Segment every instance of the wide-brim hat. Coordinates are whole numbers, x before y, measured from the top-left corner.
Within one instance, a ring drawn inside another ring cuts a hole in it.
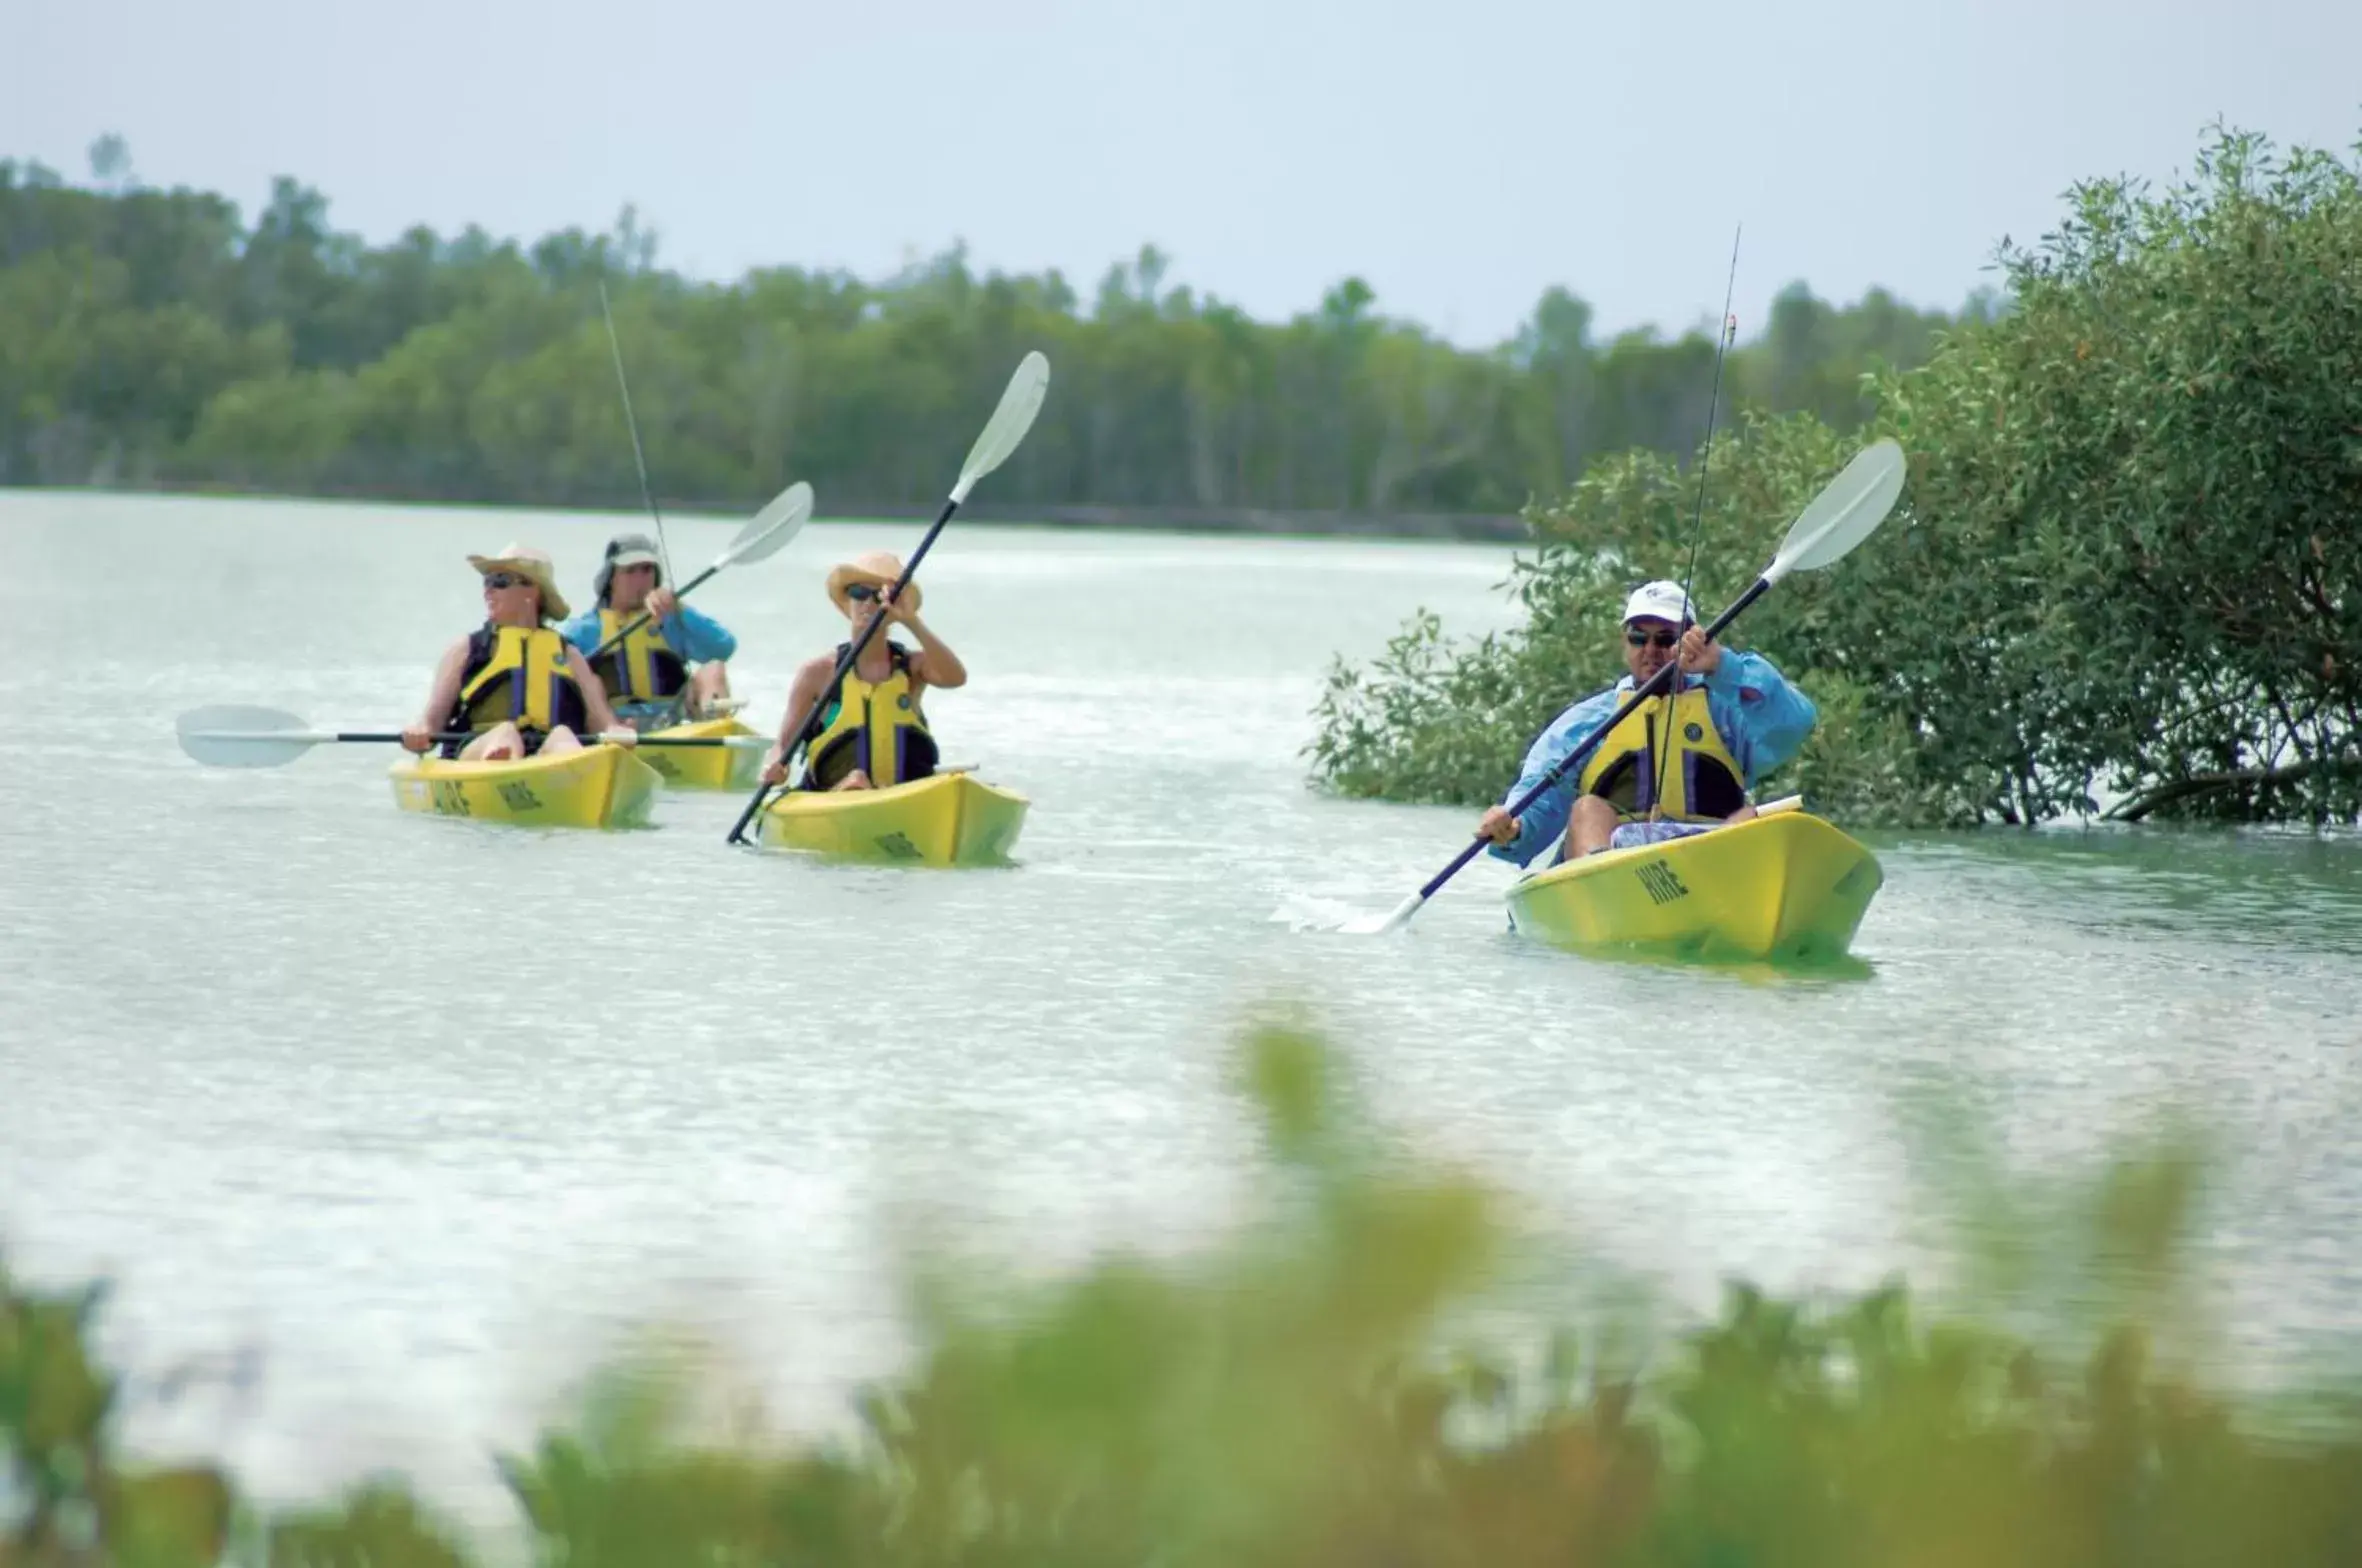
[[[552,558],[545,550],[513,542],[494,556],[470,555],[466,558],[481,574],[488,575],[496,571],[509,571],[531,578],[538,587],[541,614],[544,620],[564,620],[571,615],[570,607],[557,586]]]
[[[865,553],[835,567],[829,574],[826,585],[828,596],[850,618],[851,612],[845,589],[853,583],[865,582],[881,589],[890,588],[902,575],[903,567],[898,557],[887,551]],[[901,598],[908,611],[915,613],[920,609],[923,599],[921,586],[914,580],[904,586]]]

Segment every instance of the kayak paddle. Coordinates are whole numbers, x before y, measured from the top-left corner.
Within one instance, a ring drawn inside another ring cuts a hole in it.
[[[809,483],[799,480],[772,499],[733,539],[711,566],[673,591],[676,601],[728,566],[757,563],[782,549],[808,521],[813,511],[814,493]],[[645,611],[598,647],[588,658],[596,659],[613,651],[631,634],[654,617]]]
[[[1003,464],[1030,431],[1046,394],[1049,372],[1048,360],[1039,350],[1028,351],[1010,380],[997,407],[971,449],[949,497],[888,593],[888,599],[898,599],[934,540],[977,482]],[[800,736],[816,719],[868,643],[887,622],[882,612],[871,616],[865,629],[838,660],[832,675],[797,728],[789,733]],[[744,842],[745,829],[763,803],[772,786],[760,783],[725,840],[735,845]],[[782,765],[792,764],[792,744],[781,756]]]
[[[1708,641],[1714,640],[1741,613],[1790,572],[1821,570],[1842,559],[1873,532],[1891,511],[1905,481],[1906,463],[1901,447],[1889,437],[1866,447],[1796,518],[1775,557],[1754,583],[1705,629]],[[1670,659],[1531,788],[1509,806],[1510,817],[1518,817],[1586,755],[1598,742],[1676,675],[1679,661]],[[1352,935],[1387,933],[1407,922],[1439,888],[1493,841],[1478,833],[1450,864],[1385,916],[1356,919],[1342,928]]]
[[[225,705],[188,710],[176,720],[177,737],[184,752],[203,765],[231,768],[276,767],[296,760],[315,745],[330,743],[400,743],[401,732],[351,732],[310,730],[298,714],[257,706]],[[759,735],[638,739],[639,746],[676,746],[733,749],[767,749],[769,742]],[[463,744],[476,738],[470,731],[431,734],[433,742]],[[601,743],[599,735],[584,735],[585,743]]]

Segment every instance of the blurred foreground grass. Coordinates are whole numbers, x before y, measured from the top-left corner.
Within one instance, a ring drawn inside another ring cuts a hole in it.
[[[2362,1414],[2329,1398],[2299,1430],[2205,1390],[2154,1350],[2171,1338],[2182,1237],[2203,1171],[2191,1145],[2171,1140],[2115,1166],[2065,1235],[2097,1273],[2122,1283],[2077,1364],[2056,1368],[2028,1340],[1965,1321],[1923,1322],[1899,1284],[1833,1304],[1778,1301],[1735,1285],[1714,1323],[1640,1325],[1663,1340],[1646,1368],[1564,1335],[1531,1371],[1446,1346],[1445,1321],[1483,1295],[1489,1267],[1518,1242],[1500,1199],[1482,1184],[1388,1148],[1355,1107],[1340,1058],[1311,1033],[1267,1026],[1242,1040],[1239,1079],[1271,1154],[1257,1218],[1215,1248],[1170,1264],[1115,1257],[1055,1285],[1002,1292],[966,1268],[922,1264],[913,1285],[924,1353],[906,1378],[863,1396],[858,1439],[805,1447],[693,1437],[682,1382],[612,1368],[570,1428],[499,1462],[536,1562],[580,1568],[779,1564],[1156,1565],[1925,1565],[2362,1564]],[[270,1564],[277,1568],[430,1568],[489,1559],[396,1482],[373,1482],[314,1508],[263,1516],[213,1468],[134,1469],[114,1451],[112,1414],[120,1385],[90,1343],[100,1292],[35,1293],[0,1278],[0,1566]]]

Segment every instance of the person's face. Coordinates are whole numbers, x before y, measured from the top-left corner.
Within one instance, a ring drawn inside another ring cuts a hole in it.
[[[1680,631],[1669,622],[1651,617],[1640,617],[1626,623],[1623,630],[1625,660],[1629,671],[1636,683],[1644,683],[1675,657]]]
[[[640,562],[619,568],[612,575],[610,586],[610,600],[616,609],[627,612],[639,609],[655,585],[658,569],[654,563]]]
[[[489,618],[498,624],[531,626],[539,623],[539,589],[533,578],[519,572],[496,570],[484,575],[483,592]]]
[[[856,582],[847,586],[846,591],[850,622],[857,639],[879,613],[882,589],[873,584]]]

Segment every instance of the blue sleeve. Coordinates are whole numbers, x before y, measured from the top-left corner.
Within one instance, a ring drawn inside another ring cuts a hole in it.
[[[1595,728],[1613,714],[1623,694],[1619,688],[1611,688],[1574,704],[1559,715],[1531,745],[1518,780],[1501,803],[1506,808],[1533,788]],[[1581,769],[1571,765],[1519,815],[1519,832],[1509,845],[1488,845],[1487,854],[1524,866],[1564,837]]]
[[[1718,728],[1733,744],[1733,752],[1745,771],[1747,787],[1752,790],[1759,779],[1794,758],[1817,724],[1817,706],[1800,690],[1788,683],[1774,665],[1760,654],[1725,651],[1717,668],[1705,681]]]
[[[595,607],[577,613],[560,624],[557,629],[563,639],[587,656],[598,648],[599,612]]]
[[[737,645],[734,635],[717,621],[691,606],[681,602],[663,625],[663,634],[668,644],[690,662],[725,660],[735,655]]]

